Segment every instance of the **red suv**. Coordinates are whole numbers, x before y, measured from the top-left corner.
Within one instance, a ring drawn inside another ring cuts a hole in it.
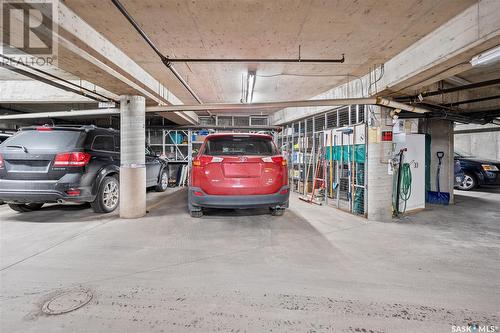
[[[273,215],[281,215],[288,206],[289,191],[286,160],[279,153],[270,135],[255,134],[220,133],[207,136],[197,156],[193,161],[192,165],[188,198],[188,208],[192,217],[199,217],[203,215],[202,208],[226,208],[239,209],[268,207]]]

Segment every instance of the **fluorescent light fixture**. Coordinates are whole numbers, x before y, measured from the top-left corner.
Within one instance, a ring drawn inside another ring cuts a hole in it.
[[[246,103],[251,103],[253,98],[254,89],[256,76],[256,72],[254,71],[249,71],[247,75],[246,89],[245,102]]]
[[[478,66],[491,64],[495,62],[500,61],[500,46],[498,46],[494,48],[475,56],[471,59],[470,63],[474,66]]]

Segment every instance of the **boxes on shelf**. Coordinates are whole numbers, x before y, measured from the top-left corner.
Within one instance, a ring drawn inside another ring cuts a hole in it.
[[[303,193],[304,189],[304,184],[301,180],[298,184],[298,191],[299,193]]]
[[[169,136],[171,143],[176,144],[182,144],[185,139],[184,135],[182,133],[176,132],[172,132],[167,136]]]
[[[206,137],[206,135],[194,134],[192,134],[191,138],[192,142],[200,142],[200,143],[204,141]]]
[[[292,163],[296,164],[299,163],[303,163],[304,161],[304,154],[300,152],[293,152],[292,159]]]

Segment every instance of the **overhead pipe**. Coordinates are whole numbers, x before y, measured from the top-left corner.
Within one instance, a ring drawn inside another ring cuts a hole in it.
[[[466,104],[476,103],[486,101],[497,99],[500,99],[500,95],[493,95],[495,96],[490,96],[472,99],[459,101],[451,103],[441,104],[440,105],[448,107],[457,105]]]
[[[200,98],[196,93],[173,66],[169,58],[163,55],[161,51],[157,47],[135,20],[128,12],[119,0],[111,0],[112,2],[147,43],[159,57],[162,62],[171,72],[184,87],[198,103],[203,104],[202,100]]]
[[[480,128],[470,129],[458,130],[454,130],[453,134],[464,134],[481,133],[496,132],[500,131],[500,126],[498,127],[490,127]],[[492,123],[498,125],[500,125],[500,124],[499,120],[495,119],[493,119]]]
[[[302,59],[299,54],[299,57],[295,59],[285,58],[268,59],[256,58],[167,58],[171,62],[195,62],[199,63],[201,62],[206,63],[210,62],[225,63],[345,63],[345,55],[342,53],[342,57],[337,59]]]
[[[479,88],[495,85],[499,85],[500,83],[500,79],[494,79],[492,80],[484,81],[455,87],[443,89],[440,89],[436,91],[424,93],[422,93],[423,98],[424,97],[437,95],[451,93],[453,92]]]
[[[496,85],[500,85],[500,78],[491,80],[474,83],[444,89],[440,89],[433,91],[420,93],[419,95],[411,96],[407,96],[396,98],[399,100],[410,100],[418,98],[419,96],[424,97],[434,96],[439,95],[460,91],[479,88]]]
[[[439,119],[448,120],[463,123],[473,123],[482,125],[495,122],[495,118],[500,116],[500,110],[476,111],[471,111],[464,113],[448,112],[442,109],[436,109],[426,114],[417,114],[417,115],[407,112],[402,112],[398,115],[400,119],[411,118]]]
[[[301,59],[301,45],[299,45],[299,51],[298,58],[294,59],[286,58],[278,58],[274,59],[266,58],[205,58],[168,58],[170,62],[204,62],[233,63],[302,63],[345,63],[345,56],[342,52],[342,57],[337,59]]]

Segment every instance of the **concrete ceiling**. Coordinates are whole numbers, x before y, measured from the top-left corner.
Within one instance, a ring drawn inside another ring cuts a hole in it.
[[[347,60],[344,64],[231,64],[202,63],[180,64],[175,65],[204,102],[239,102],[242,91],[242,76],[250,69],[256,69],[258,76],[255,88],[254,102],[307,99],[346,81],[346,74],[357,76],[365,74],[374,66],[386,61],[473,4],[476,0],[404,0],[322,1],[318,0],[264,1],[215,0],[209,1],[182,0],[174,1],[148,0],[140,1],[122,0],[123,4],[163,53],[171,57],[202,58],[296,58],[301,44],[303,58],[338,58],[344,52]],[[167,87],[185,103],[194,103],[193,99],[168,71],[153,52],[110,1],[94,0],[65,0],[65,4],[143,67],[147,71]],[[307,77],[294,75],[319,75]]]

